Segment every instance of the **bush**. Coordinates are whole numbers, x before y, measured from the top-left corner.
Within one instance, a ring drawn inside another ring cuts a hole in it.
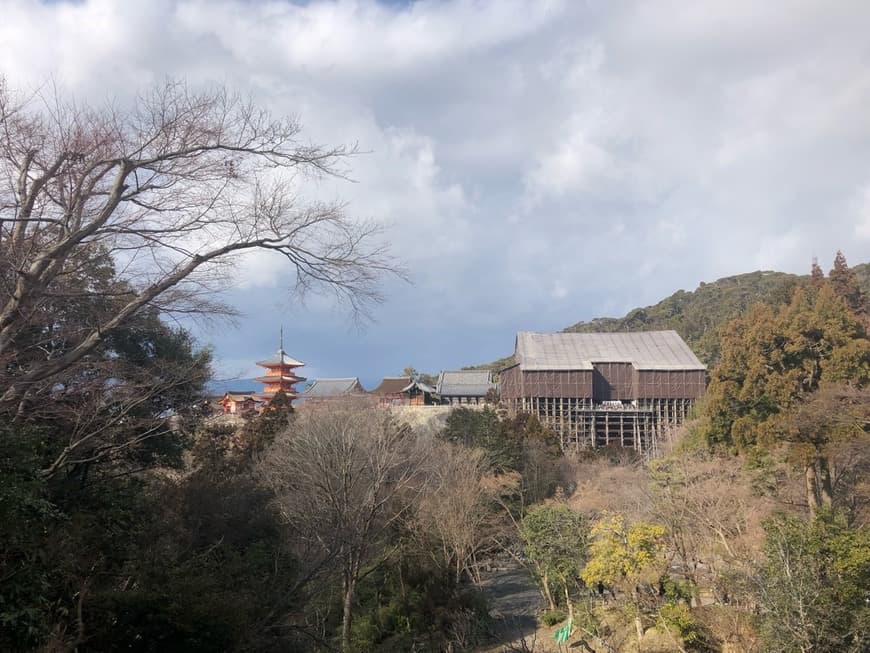
[[[551,627],[565,620],[567,615],[563,610],[557,608],[555,609],[547,609],[541,616],[541,620],[546,626]]]
[[[658,616],[657,625],[680,638],[690,650],[704,650],[704,639],[701,625],[696,619],[690,608],[684,603],[667,602],[660,608]]]

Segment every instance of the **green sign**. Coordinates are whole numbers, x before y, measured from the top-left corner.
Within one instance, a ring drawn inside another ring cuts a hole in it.
[[[566,624],[554,632],[554,640],[558,643],[566,643],[570,636],[572,629],[572,618],[569,618]]]

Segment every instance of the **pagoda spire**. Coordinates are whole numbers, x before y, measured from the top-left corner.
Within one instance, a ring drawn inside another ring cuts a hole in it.
[[[261,394],[263,398],[270,398],[280,390],[292,401],[297,395],[295,384],[307,380],[296,372],[296,368],[303,367],[304,363],[289,356],[284,350],[284,332],[282,324],[279,333],[279,349],[276,355],[268,359],[256,363],[257,365],[266,369],[265,375],[254,379],[265,386]]]

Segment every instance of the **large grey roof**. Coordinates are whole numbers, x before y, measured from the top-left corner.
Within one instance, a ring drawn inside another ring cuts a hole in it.
[[[304,398],[325,398],[361,394],[366,392],[357,377],[350,377],[346,378],[319,378],[314,380],[304,391],[300,396]]]
[[[516,341],[515,359],[523,370],[565,370],[592,369],[592,363],[603,362],[628,362],[638,369],[657,370],[702,370],[706,368],[677,333],[673,330],[623,333],[547,333],[519,332]]]
[[[442,396],[475,396],[484,397],[489,390],[497,386],[492,380],[492,372],[488,370],[462,370],[458,371],[442,371],[439,375],[435,391]]]

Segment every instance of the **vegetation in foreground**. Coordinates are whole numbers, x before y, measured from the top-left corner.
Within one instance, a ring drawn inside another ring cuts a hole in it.
[[[540,618],[573,645],[605,651],[865,651],[870,645],[870,496],[868,303],[862,280],[839,253],[827,277],[817,265],[805,281],[761,274],[762,294],[700,288],[697,306],[681,295],[621,325],[600,321],[594,329],[679,327],[712,366],[709,393],[675,450],[653,462],[616,449],[562,456],[555,439],[534,417],[457,409],[441,430],[411,429],[389,413],[353,403],[296,414],[280,393],[265,413],[237,427],[206,420],[202,403],[210,356],[165,319],[173,311],[210,314],[223,309],[202,299],[201,289],[222,279],[224,255],[249,248],[278,249],[296,269],[302,288],[321,283],[361,309],[378,295],[373,283],[392,268],[366,228],[353,229],[337,206],[296,206],[287,187],[260,185],[276,169],[329,174],[346,150],[296,147],[297,123],[277,120],[221,90],[198,93],[172,81],[144,96],[134,111],[94,110],[57,100],[40,113],[0,84],[0,161],[6,181],[0,188],[0,359],[0,649],[12,651],[459,651],[488,646],[494,629],[480,586],[494,557],[508,554],[533,572],[548,606]],[[185,239],[193,229],[209,229],[212,240],[193,252]],[[135,266],[146,255],[155,269]]]

